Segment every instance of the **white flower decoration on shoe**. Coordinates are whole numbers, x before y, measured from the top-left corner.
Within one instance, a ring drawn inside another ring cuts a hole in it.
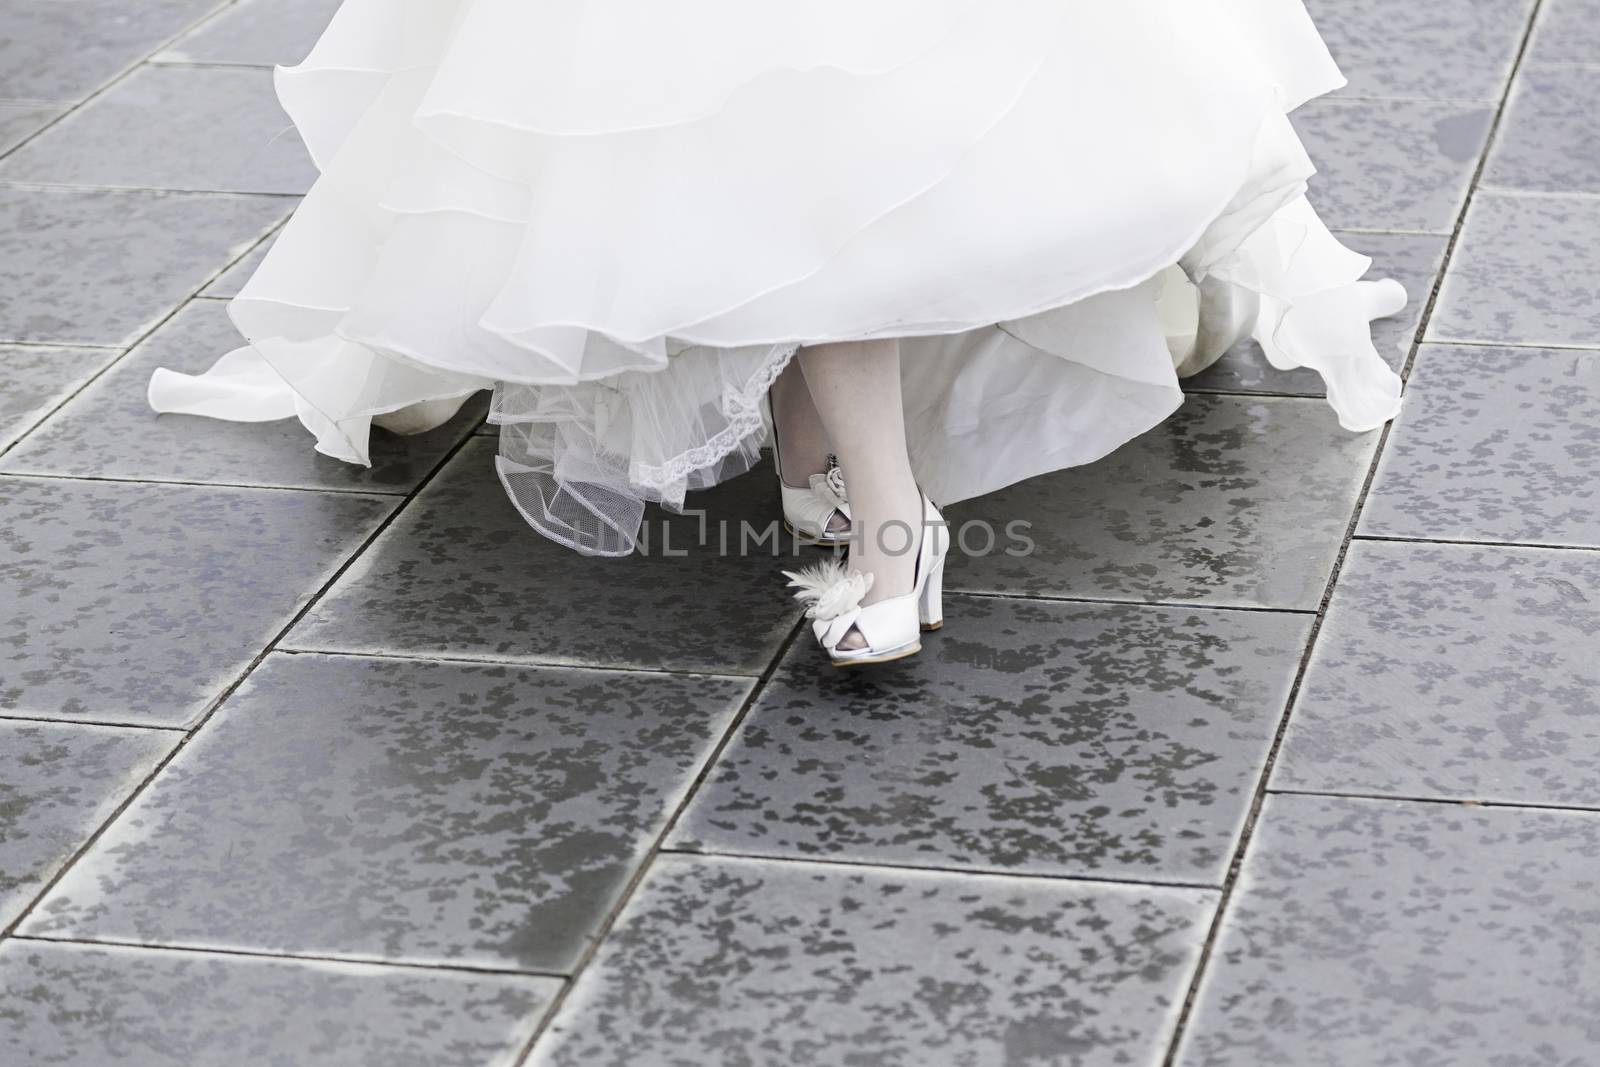
[[[843,563],[837,560],[829,560],[797,572],[783,572],[790,580],[789,585],[796,590],[796,599],[806,606],[806,616],[813,620],[813,631],[819,643],[830,649],[835,648],[853,626],[861,611],[861,601],[872,586],[875,576],[857,571],[847,571]]]

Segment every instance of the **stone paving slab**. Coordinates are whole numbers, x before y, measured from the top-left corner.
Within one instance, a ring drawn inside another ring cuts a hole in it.
[[[303,144],[271,90],[272,72],[261,70],[145,66],[0,162],[0,180],[69,185],[238,193],[297,194],[305,191],[317,175]]]
[[[6,30],[0,38],[0,98],[74,102],[84,97],[209,13],[225,6],[223,0],[140,0],[136,5],[123,0],[5,0]]]
[[[293,204],[276,197],[203,195],[163,192],[0,187],[0,289],[8,298],[0,302],[0,341],[125,347],[137,340],[286,216]]]
[[[155,63],[194,63],[260,66],[293,65],[303,59],[331,20],[342,0],[242,0],[153,58]]]
[[[93,376],[118,357],[119,351],[107,348],[68,348],[49,346],[0,346],[0,451],[10,446],[49,412],[79,389]]]
[[[775,479],[767,466],[688,500],[707,515],[669,515],[652,509],[645,519],[653,550],[623,559],[586,558],[528,531],[526,522],[510,504],[494,470],[495,442],[479,437],[468,444],[286,639],[288,648],[758,675],[794,627],[799,610],[781,595],[783,570],[821,558],[815,549],[796,550],[781,530],[744,556],[736,554],[742,521],[767,534],[779,512]],[[720,554],[722,531],[728,531],[730,554]]]
[[[1417,338],[1442,266],[1448,239],[1441,235],[1383,234],[1341,232],[1335,234],[1344,244],[1374,260],[1367,279],[1391,278],[1400,282],[1408,293],[1409,303],[1402,313],[1373,323],[1372,336],[1378,352],[1392,368],[1402,371]],[[1251,339],[1236,346],[1204,372],[1183,381],[1185,391],[1325,397],[1327,388],[1320,375],[1306,367],[1284,372],[1271,367],[1258,344]]]
[[[960,596],[947,605],[948,634],[927,635],[915,668],[871,676],[820,670],[815,648],[796,646],[766,686],[669,840],[671,847],[693,850],[1185,883],[1220,884],[1300,661],[1309,621],[1297,616],[1117,605],[1071,605]]]
[[[211,298],[231,298],[238,295],[244,285],[255,272],[270,250],[277,237],[276,232],[263,240],[204,288],[199,295]]]
[[[1350,798],[1270,797],[1209,971],[1178,1067],[1400,1067],[1413,1064],[1492,1065],[1503,1067],[1588,1063],[1600,1037],[1600,995],[1587,946],[1600,911],[1600,814],[1406,804]]]
[[[1323,792],[1476,799],[1544,805],[1600,806],[1600,665],[1594,656],[1600,627],[1600,552],[1360,541],[1352,547],[1306,675],[1273,776],[1273,787]]]
[[[1405,410],[1395,425],[1362,514],[1359,531],[1365,535],[1600,547],[1600,352],[1430,345],[1422,347],[1409,386]]]
[[[1497,102],[1510,76],[1535,0],[1325,0],[1307,0],[1307,7],[1350,84],[1338,95],[1368,98],[1398,98]]]
[[[1345,432],[1324,403],[1297,399],[1195,395],[1167,422],[1095,464],[1041,477],[947,509],[953,530],[973,521],[988,522],[996,532],[997,551],[951,558],[946,588],[1013,595],[1071,597],[1311,610],[1318,606],[1377,443],[1377,435]],[[1031,555],[1007,555],[1006,529],[1011,522],[1030,522]],[[987,543],[974,531],[968,538],[975,554]]]
[[[15,1063],[59,1067],[187,1067],[224,1063],[303,1067],[443,1067],[448,1064],[512,1067],[559,985],[554,980],[510,975],[480,975],[311,961],[290,961],[149,949],[100,947],[17,940],[0,945],[0,1046]]]
[[[1486,143],[1495,111],[1493,105],[1403,100],[1349,100],[1336,97],[1311,102],[1295,112],[1294,122],[1318,171],[1313,194],[1318,213],[1330,228],[1452,234]]]
[[[613,673],[278,654],[257,670],[87,856],[62,879],[22,927],[23,934],[554,973],[572,969],[748,692],[748,682],[639,673]]]
[[[1600,194],[1600,109],[1594,105],[1600,98],[1600,47],[1590,57],[1592,66],[1534,66],[1521,74],[1508,102],[1508,109],[1484,178],[1486,185],[1537,191]]]
[[[61,106],[46,104],[0,102],[0,155],[5,153],[41,129],[65,110]]]
[[[1068,1063],[1085,1067],[1158,1064],[1214,904],[1213,894],[1138,887],[1086,887],[1028,880],[726,860],[693,861],[663,856],[528,1062],[539,1067],[646,1067],[711,1064],[789,1067],[802,1065]]]
[[[1600,198],[1482,191],[1475,196],[1425,337],[1434,342],[1469,342],[1600,348]]]
[[[0,931],[9,927],[47,884],[182,738],[177,732],[0,720]]]
[[[1558,63],[1593,64],[1600,55],[1600,0],[1544,0],[1528,52],[1528,66],[1537,66]]]
[[[486,409],[486,396],[474,400],[446,425],[422,435],[402,436],[375,429],[370,442],[371,467],[363,467],[332,459],[309,448],[307,432],[297,418],[268,423],[235,423],[178,414],[156,415],[150,410],[146,395],[151,374],[158,366],[191,374],[206,370],[220,354],[245,343],[228,319],[224,302],[198,299],[185,307],[107,372],[33,431],[24,443],[0,460],[0,471],[118,479],[352,490],[404,494],[415,488],[481,420]]]
[[[391,497],[139,484],[0,477],[0,602],[8,606],[0,618],[0,714],[177,727],[190,725],[248,665],[397,504]]]

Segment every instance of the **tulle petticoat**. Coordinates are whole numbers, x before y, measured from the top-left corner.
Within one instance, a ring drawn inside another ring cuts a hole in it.
[[[1342,424],[1357,431],[1395,415],[1400,384],[1370,343],[1373,292],[1358,283],[1370,262],[1337,243],[1303,198],[1313,169],[1285,116],[1342,81],[1299,0],[1124,0],[1112,5],[1036,0],[824,0],[778,7],[731,0],[664,5],[634,0],[347,0],[307,61],[278,71],[278,90],[323,175],[230,310],[249,343],[197,378],[157,371],[150,398],[156,409],[247,420],[299,416],[326,454],[363,464],[373,416],[492,386],[502,482],[534,527],[586,553],[631,552],[646,500],[681,508],[685,492],[745,471],[760,453],[764,394],[801,343],[902,337],[905,408],[915,467],[929,495],[945,504],[1101,456],[1162,421],[1181,401],[1177,371],[1198,369],[1229,339],[1195,316],[1195,284],[1218,306],[1249,307],[1247,326],[1275,366],[1318,369]]]

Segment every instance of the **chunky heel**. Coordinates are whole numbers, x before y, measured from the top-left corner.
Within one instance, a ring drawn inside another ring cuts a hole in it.
[[[943,624],[942,599],[942,586],[945,558],[941,556],[930,570],[919,598],[919,618],[921,630],[926,632],[940,629]]]
[[[921,650],[920,632],[942,626],[942,575],[950,538],[942,516],[924,494],[921,499],[923,533],[918,551],[912,592],[864,606],[861,602],[873,583],[873,575],[849,570],[837,559],[797,572],[784,572],[813,625],[813,634],[836,667],[850,667],[886,663],[916,654]],[[865,646],[846,650],[839,645],[851,631],[859,632]]]

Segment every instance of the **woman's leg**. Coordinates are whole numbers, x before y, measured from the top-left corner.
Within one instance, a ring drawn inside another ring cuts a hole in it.
[[[782,467],[779,474],[784,483],[796,488],[805,488],[811,475],[825,472],[831,448],[826,430],[816,409],[797,358],[792,360],[775,382],[770,391],[778,456]]]
[[[775,382],[770,392],[780,481],[793,488],[806,488],[812,475],[826,472],[832,450],[828,435],[815,406],[797,358],[792,360]],[[849,519],[836,511],[828,520],[827,529],[840,534],[849,528]]]
[[[797,360],[849,488],[854,527],[850,552],[851,568],[874,575],[874,583],[863,604],[909,593],[914,587],[916,551],[921,535],[921,497],[912,472],[907,451],[901,395],[899,342],[891,340],[820,345],[802,349]],[[859,635],[852,633],[840,647],[862,647]]]

